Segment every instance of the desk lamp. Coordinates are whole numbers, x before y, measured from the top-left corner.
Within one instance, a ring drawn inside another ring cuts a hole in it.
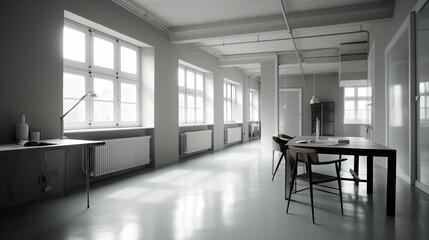
[[[78,102],[65,113],[60,117],[60,134],[61,134],[60,138],[62,139],[66,139],[67,137],[64,136],[64,117],[70,112],[80,103],[86,98],[89,97],[97,97],[97,96],[94,92],[90,91],[83,95]]]

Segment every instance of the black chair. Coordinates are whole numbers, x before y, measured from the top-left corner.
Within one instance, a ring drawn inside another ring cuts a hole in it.
[[[348,159],[340,159],[320,162],[318,156],[317,151],[313,149],[301,148],[290,146],[289,149],[290,155],[294,163],[294,168],[292,172],[292,176],[291,187],[297,179],[307,181],[309,182],[309,188],[306,188],[298,190],[295,189],[295,193],[309,189],[310,191],[311,202],[312,212],[312,219],[314,224],[314,215],[313,192],[313,185],[317,185],[333,189],[329,186],[319,185],[320,184],[332,181],[337,181],[338,183],[339,197],[340,195],[341,212],[343,216],[343,206],[341,185],[340,172],[341,166],[341,162]],[[311,169],[313,165],[328,165],[330,164],[335,165],[336,176],[329,175],[315,172]],[[303,162],[307,170],[306,172],[301,174],[297,174],[297,168],[298,162]],[[290,203],[291,195],[293,190],[294,189],[290,188],[288,201],[286,213],[288,213]],[[334,193],[320,189],[314,189],[333,194],[336,194]]]
[[[279,136],[273,136],[272,149],[273,147],[272,162],[272,181],[274,180],[276,173],[280,165],[283,158],[287,159],[286,158],[286,151],[287,147],[286,145],[290,139],[294,138],[284,134],[279,134]],[[275,151],[279,151],[281,152],[281,156],[278,161],[278,162],[274,172],[274,155]]]

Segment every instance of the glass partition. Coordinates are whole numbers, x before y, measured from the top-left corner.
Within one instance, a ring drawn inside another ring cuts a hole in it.
[[[406,21],[394,37],[389,45],[387,49],[388,76],[387,80],[388,92],[388,110],[389,114],[388,119],[388,142],[389,146],[397,150],[397,171],[399,176],[406,180],[410,181],[410,154],[409,141],[410,137],[409,128],[409,114],[410,110],[409,105],[409,27],[405,25],[410,22]]]
[[[417,84],[417,94],[420,98],[417,102],[417,181],[423,184],[427,187],[429,187],[429,7],[426,5],[416,16],[416,44]]]

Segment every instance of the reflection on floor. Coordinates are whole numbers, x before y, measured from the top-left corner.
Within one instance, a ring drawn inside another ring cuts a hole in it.
[[[321,192],[315,192],[315,212],[316,224],[312,225],[308,191],[294,195],[289,214],[285,214],[286,202],[284,198],[284,165],[279,171],[274,182],[271,181],[271,149],[261,149],[260,141],[253,141],[188,160],[178,164],[150,172],[130,174],[91,185],[91,208],[87,210],[86,205],[84,188],[77,189],[67,198],[60,196],[53,199],[38,201],[2,210],[0,218],[0,239],[98,239],[102,240],[119,239],[131,240],[136,239],[162,240],[175,239],[199,239],[245,240],[310,239],[424,239],[429,235],[429,197],[422,192],[409,186],[401,180],[397,179],[397,218],[385,217],[385,188],[386,172],[381,168],[375,166],[374,194],[370,197],[366,193],[366,183],[356,186],[351,182],[343,182],[344,216],[341,216],[338,196],[328,194]],[[345,165],[343,175],[350,166]],[[361,166],[361,172],[365,172],[365,166]]]

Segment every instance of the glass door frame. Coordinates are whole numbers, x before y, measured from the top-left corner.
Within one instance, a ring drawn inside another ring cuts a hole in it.
[[[385,107],[386,111],[385,124],[386,127],[385,134],[387,144],[389,145],[390,114],[390,106],[389,76],[390,72],[389,65],[389,57],[392,49],[404,33],[408,33],[408,94],[408,106],[409,111],[408,118],[409,125],[408,132],[409,142],[408,146],[409,150],[408,158],[411,160],[408,163],[408,176],[402,171],[397,171],[398,176],[409,184],[414,185],[416,178],[416,136],[415,132],[416,126],[416,110],[414,97],[415,97],[416,74],[415,59],[415,14],[410,13],[403,22],[390,41],[385,50]]]
[[[414,45],[410,46],[413,54],[412,59],[414,62],[412,80],[414,84],[413,89],[413,98],[411,102],[413,102],[414,108],[413,106],[414,111],[415,111],[413,115],[414,119],[414,130],[413,128],[414,133],[411,140],[413,140],[415,144],[414,145],[414,153],[413,166],[414,174],[413,183],[416,187],[429,194],[429,186],[424,184],[416,178],[419,176],[417,175],[418,167],[418,158],[417,154],[419,149],[418,147],[419,141],[418,143],[418,138],[419,130],[418,132],[419,120],[418,116],[419,106],[419,99],[420,95],[418,86],[419,82],[417,78],[417,25],[416,16],[425,6],[429,9],[429,5],[427,5],[428,0],[419,0],[416,5],[413,12],[410,13],[411,27],[413,40],[411,43]]]

